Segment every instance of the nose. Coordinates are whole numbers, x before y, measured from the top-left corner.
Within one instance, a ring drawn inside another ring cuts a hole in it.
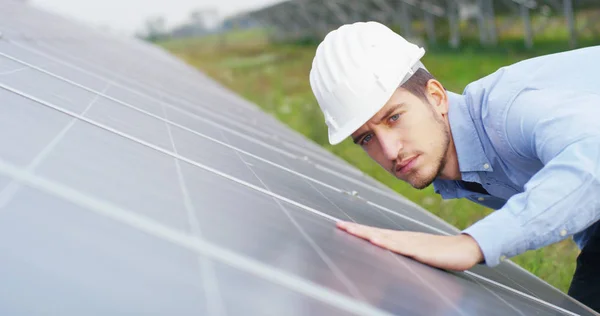
[[[385,158],[391,161],[396,160],[401,149],[402,149],[402,145],[400,139],[391,133],[382,133],[378,135],[379,143],[382,151]]]

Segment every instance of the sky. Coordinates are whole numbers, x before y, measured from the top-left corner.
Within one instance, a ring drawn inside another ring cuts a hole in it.
[[[215,9],[217,13],[217,18],[221,19],[230,15],[252,9],[263,7],[282,0],[27,0],[31,5],[98,27],[107,27],[112,31],[120,34],[131,35],[143,28],[144,22],[148,17],[157,16],[162,16],[166,18],[167,25],[171,27],[187,20],[190,12],[196,9]]]

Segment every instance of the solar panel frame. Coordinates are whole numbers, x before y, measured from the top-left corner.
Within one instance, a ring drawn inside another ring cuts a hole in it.
[[[113,269],[127,268],[132,274],[143,262],[114,261],[129,257],[128,249],[157,249],[139,256],[167,264],[181,264],[188,267],[174,274],[174,268],[155,269],[155,273],[172,273],[166,279],[188,300],[176,307],[150,294],[154,313],[178,307],[181,313],[193,313],[204,307],[209,314],[226,313],[235,295],[237,277],[257,282],[244,301],[257,311],[298,311],[285,304],[258,305],[252,298],[277,290],[282,300],[321,310],[330,308],[352,313],[380,315],[403,312],[416,315],[430,315],[436,307],[450,314],[533,312],[549,314],[575,314],[538,298],[540,283],[532,278],[539,290],[519,287],[506,275],[518,273],[508,262],[497,269],[477,268],[483,272],[447,273],[371,246],[334,229],[333,221],[343,216],[384,227],[449,234],[452,229],[416,206],[300,136],[164,52],[146,44],[106,36],[22,4],[0,1],[0,74],[4,63],[8,75],[0,80],[1,117],[0,140],[0,218],[6,229],[0,229],[0,250],[0,265],[14,272],[5,284],[34,294],[52,286],[64,290],[34,297],[23,294],[20,301],[7,292],[0,292],[0,310],[18,313],[54,303],[72,313],[88,313],[142,311],[146,302],[122,292],[108,299],[110,286],[102,282],[101,275],[125,287],[156,280],[148,275],[141,281],[128,281],[127,274],[109,275]],[[571,310],[584,314],[594,314],[549,287],[540,287],[550,292],[555,303],[563,299]],[[77,305],[69,303],[75,294],[85,303],[94,295],[103,292],[104,304]],[[186,263],[178,261],[179,254],[165,255],[156,243],[168,244],[168,251],[186,253]],[[340,179],[347,180],[369,194],[354,196]],[[56,52],[66,48],[82,57],[60,60]],[[31,251],[33,238],[43,243],[41,258]],[[241,115],[214,112],[217,103],[232,112],[254,117],[242,120]],[[250,133],[260,139],[244,150],[239,149]],[[154,240],[143,246],[131,245],[135,235]],[[121,262],[109,269],[99,261]],[[220,157],[207,155],[202,150],[222,153]],[[24,279],[30,273],[38,273],[34,281]],[[100,269],[94,274],[81,272],[88,268]],[[276,130],[284,137],[267,137]],[[24,84],[25,79],[35,80],[35,86]],[[69,275],[70,283],[55,277]],[[32,308],[26,298],[40,303]],[[383,289],[391,289],[386,295],[376,294]],[[90,250],[105,249],[104,256]],[[55,254],[63,252],[75,262]],[[16,264],[26,258],[31,265]],[[42,262],[53,261],[52,270]],[[195,286],[180,289],[193,280]],[[453,301],[455,293],[467,293]],[[94,239],[76,238],[96,234]],[[123,255],[110,254],[120,248]],[[238,124],[224,125],[237,118]],[[320,171],[327,175],[317,180]],[[187,125],[171,121],[173,117]],[[286,253],[292,256],[280,262]],[[64,252],[77,246],[78,251]],[[234,189],[237,194],[224,194]]]

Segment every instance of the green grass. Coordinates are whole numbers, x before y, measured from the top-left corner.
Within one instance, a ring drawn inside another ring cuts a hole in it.
[[[235,34],[224,44],[213,37],[208,39],[184,40],[165,42],[161,45],[186,61],[260,107],[289,126],[416,203],[460,229],[467,227],[492,211],[466,200],[452,200],[444,201],[429,188],[418,191],[392,177],[374,162],[357,146],[348,140],[336,146],[330,146],[327,141],[326,127],[309,85],[308,76],[315,49],[314,44],[271,44],[257,30],[244,34]],[[479,47],[476,40],[468,40],[459,51],[442,46],[429,48],[424,60],[425,65],[448,89],[460,93],[468,83],[493,72],[500,67],[531,57],[567,49],[565,41],[550,40],[535,42],[538,48],[533,51],[524,50],[521,40],[505,41],[500,48],[492,49]],[[575,267],[575,261],[578,251],[571,239],[541,249],[528,252],[511,259],[516,263],[564,292],[568,289]],[[583,45],[593,43],[585,40]]]

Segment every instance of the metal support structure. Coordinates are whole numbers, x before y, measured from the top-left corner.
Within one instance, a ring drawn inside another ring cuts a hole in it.
[[[296,0],[291,3],[295,3],[298,10],[298,15],[302,17],[306,23],[308,32],[305,34],[311,34],[316,37],[323,33],[327,31],[327,26],[319,17],[315,18],[315,15],[309,10],[309,6],[306,4],[307,0]]]
[[[479,14],[477,14],[477,22],[479,30],[480,39],[480,43],[484,46],[488,44],[489,42],[489,34],[487,31],[486,24],[485,19],[486,21],[485,6],[485,1],[487,0],[477,0],[478,10],[479,8]]]
[[[406,38],[412,38],[414,34],[412,26],[412,21],[410,11],[411,10],[409,4],[404,1],[401,1],[400,4],[401,9],[400,10],[402,18],[402,29]]]
[[[280,25],[284,25],[282,28],[288,33],[292,32],[292,37],[295,38],[300,37],[303,32],[305,28],[303,24],[299,21],[297,15],[293,12],[283,7],[279,9],[279,14],[277,14],[279,18],[278,20]]]
[[[575,48],[577,44],[577,37],[575,24],[575,20],[573,10],[573,5],[572,0],[563,0],[563,8],[565,17],[567,22],[567,26],[569,31],[569,44],[571,48]]]
[[[367,12],[368,10],[365,4],[365,1],[361,0],[345,0],[346,6],[349,10],[349,11],[352,16],[352,21],[363,21],[368,20]]]
[[[374,5],[378,8],[379,8],[378,15],[381,18],[377,19],[384,23],[390,23],[393,19],[393,15],[396,13],[394,9],[389,3],[384,0],[371,0]]]
[[[533,34],[531,24],[529,9],[524,3],[521,3],[520,6],[521,15],[523,19],[524,26],[525,32],[525,46],[530,50],[533,46]]]
[[[458,12],[458,4],[454,1],[451,0],[446,2],[448,7],[447,12],[449,22],[450,34],[449,41],[449,45],[453,48],[458,48],[460,44],[460,28]]]
[[[340,25],[347,23],[349,19],[348,15],[339,7],[339,5],[338,1],[334,0],[329,0],[323,2],[326,7],[333,13],[333,15],[336,19]]]
[[[599,7],[595,0],[420,0],[290,0],[277,3],[270,7],[250,13],[251,16],[274,29],[278,35],[291,37],[308,36],[319,39],[333,29],[343,24],[361,21],[375,20],[390,26],[398,26],[404,36],[412,41],[434,44],[440,41],[440,37],[436,25],[440,19],[448,19],[448,44],[454,48],[458,48],[463,40],[471,32],[477,32],[482,46],[497,46],[499,35],[509,31],[515,31],[519,21],[523,21],[523,27],[518,30],[523,37],[524,45],[529,49],[533,48],[535,36],[554,26],[557,20],[552,16],[564,15],[565,27],[568,31],[569,46],[574,49],[577,45],[578,36],[587,36],[590,31],[592,36],[600,37],[600,32],[597,28],[599,19],[591,17],[575,23],[575,5],[583,9]],[[424,26],[424,33],[418,35],[412,24],[417,21]],[[460,21],[475,22],[475,26],[462,30]]]
[[[429,41],[432,45],[436,43],[436,37],[435,26],[434,17],[430,10],[423,10],[425,24],[425,28]],[[427,0],[423,3],[423,7],[424,6],[429,4]]]
[[[484,12],[486,28],[488,35],[489,44],[493,45],[493,46],[497,45],[498,39],[496,26],[494,9],[492,0],[484,0],[483,3],[485,7]]]
[[[277,27],[277,23],[270,15],[266,14],[263,12],[260,12],[253,14],[253,17],[262,25],[269,29],[270,32],[267,33],[270,40],[275,39],[280,39],[284,37],[284,31],[281,29]]]

